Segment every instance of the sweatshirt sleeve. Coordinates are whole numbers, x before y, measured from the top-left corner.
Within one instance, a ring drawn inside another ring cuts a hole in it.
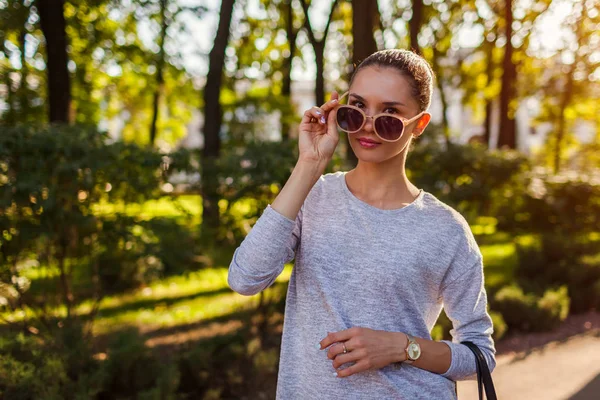
[[[228,284],[231,289],[240,294],[247,296],[252,296],[271,286],[283,270],[285,263],[289,262],[295,258],[295,253],[300,241],[303,206],[295,221],[284,216],[268,205],[244,240],[235,251],[228,272]]]
[[[460,261],[455,262],[451,265],[442,285],[441,292],[444,310],[453,324],[453,328],[450,332],[453,340],[441,340],[451,348],[451,364],[448,370],[441,375],[454,381],[467,380],[477,380],[476,358],[471,349],[459,342],[470,341],[479,347],[487,362],[490,373],[496,367],[495,346],[491,336],[493,332],[493,324],[487,309],[487,296],[484,284],[484,277],[482,257],[478,249],[471,249],[467,258],[463,252]]]

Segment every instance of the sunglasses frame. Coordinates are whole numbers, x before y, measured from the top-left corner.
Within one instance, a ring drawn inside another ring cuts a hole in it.
[[[397,115],[388,113],[380,113],[373,116],[369,116],[361,109],[355,106],[346,104],[342,105],[340,104],[336,111],[336,123],[339,129],[345,132],[350,133],[355,133],[361,130],[366,124],[367,118],[371,118],[373,126],[373,131],[377,137],[381,140],[389,143],[393,143],[399,141],[405,133],[406,126],[422,117],[427,111],[423,111],[414,117],[409,119],[407,119]],[[402,131],[398,138],[393,140],[386,139],[379,135],[376,128],[376,119],[384,116],[386,116],[398,119],[402,122]],[[339,123],[337,117],[337,110],[343,107],[350,108],[359,112],[363,115],[363,122],[357,130],[351,131],[342,128]],[[343,98],[349,94],[349,90],[343,94],[343,95],[338,98],[338,104]]]

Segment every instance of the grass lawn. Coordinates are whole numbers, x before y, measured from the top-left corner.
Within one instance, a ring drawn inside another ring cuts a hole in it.
[[[95,333],[101,334],[120,329],[124,326],[134,326],[143,327],[143,330],[152,330],[190,324],[203,320],[209,320],[224,316],[249,307],[256,306],[259,296],[242,296],[232,291],[227,284],[228,267],[218,267],[194,272],[187,275],[169,278],[153,284],[145,288],[123,295],[117,295],[104,298],[98,315],[95,322]],[[292,265],[287,265],[282,274],[278,277],[277,282],[287,282],[291,273]],[[90,305],[84,305],[89,309]]]
[[[202,200],[200,195],[187,194],[189,195],[172,196],[174,197],[166,196],[156,200],[150,200],[141,204],[137,203],[114,203],[102,202],[94,205],[93,209],[94,215],[111,215],[115,213],[122,213],[131,216],[136,216],[143,220],[159,217],[182,218],[186,218],[188,224],[196,225],[201,223],[202,207]]]
[[[153,284],[146,288],[126,294],[111,296],[104,299],[94,325],[95,334],[106,334],[130,326],[138,326],[144,333],[167,328],[190,326],[201,321],[206,321],[229,315],[241,310],[256,307],[260,295],[248,297],[233,292],[227,285],[227,267],[218,267],[191,273],[187,276],[172,277]],[[482,244],[481,248],[484,258],[486,287],[497,289],[511,281],[516,262],[515,246],[510,237],[498,236],[499,242]],[[293,267],[288,264],[276,281],[283,283],[288,281]],[[88,304],[83,306],[90,308]]]
[[[107,296],[102,300],[93,328],[96,335],[104,335],[136,326],[143,332],[156,332],[161,330],[182,329],[214,320],[223,320],[234,314],[252,309],[258,304],[260,294],[250,297],[238,295],[227,286],[227,266],[220,266],[189,273],[185,275],[171,277],[155,282],[144,288],[124,293]],[[514,241],[513,237],[495,230],[495,219],[488,218],[480,221],[471,228],[477,237],[484,259],[486,287],[497,290],[502,286],[511,282],[517,261]],[[197,195],[185,195],[177,197],[167,197],[142,204],[98,204],[94,212],[100,214],[110,214],[118,212],[146,219],[157,217],[181,218],[190,224],[198,224],[201,217],[201,198]],[[48,290],[56,291],[57,271],[41,267],[33,267],[24,274],[32,281],[31,292],[39,294]],[[91,301],[84,301],[74,312],[87,315],[92,306]],[[286,283],[290,277],[292,266],[288,264],[276,282]],[[23,315],[5,313],[2,317],[15,321],[22,319]],[[54,312],[59,315],[66,315],[65,309],[55,308]],[[265,295],[269,296],[270,288]]]
[[[256,307],[260,295],[250,296],[243,296],[231,291],[227,284],[227,267],[222,266],[193,272],[182,276],[176,276],[155,282],[145,288],[125,293],[107,296],[103,299],[94,323],[94,334],[102,335],[132,327],[137,327],[143,332],[153,332],[170,328],[183,327],[224,317],[234,313]],[[516,262],[515,246],[509,238],[498,236],[505,241],[494,243],[488,243],[480,245],[484,258],[486,286],[496,289],[510,282]],[[282,274],[278,277],[277,282],[284,283],[288,281],[293,267],[288,264]],[[77,313],[86,314],[92,306],[91,301],[86,301],[77,308]],[[13,320],[21,319],[16,315],[4,316]],[[36,275],[29,276],[35,286]],[[62,315],[64,310],[55,310]],[[54,274],[50,271],[46,276]]]
[[[103,335],[137,326],[143,332],[188,325],[202,321],[208,321],[257,306],[260,294],[253,296],[242,296],[232,291],[227,284],[228,267],[216,267],[201,270],[184,275],[171,277],[155,282],[144,288],[124,293],[107,296],[103,298],[93,326],[94,334]],[[31,274],[26,274],[32,282],[32,290],[35,286],[37,278],[46,283],[46,279],[57,275],[56,271],[38,268],[31,270]],[[85,301],[76,308],[75,313],[83,315],[88,314],[93,305],[91,301]],[[288,282],[292,268],[289,263],[275,282],[282,283]],[[13,322],[20,321],[25,316],[19,313],[4,313],[2,317]],[[55,307],[51,312],[58,316],[66,316],[64,307]],[[40,274],[41,269],[46,272]]]

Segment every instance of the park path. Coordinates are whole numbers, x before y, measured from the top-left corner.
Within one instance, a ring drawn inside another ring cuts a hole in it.
[[[527,351],[510,354],[502,354],[497,357],[497,366],[492,374],[498,398],[504,400],[600,400],[600,329],[592,329],[584,333],[548,343],[540,347]],[[458,399],[463,400],[478,399],[476,382],[459,382],[458,389]]]

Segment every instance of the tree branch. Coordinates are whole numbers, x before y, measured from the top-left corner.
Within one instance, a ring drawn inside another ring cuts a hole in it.
[[[338,0],[334,0],[332,4],[331,9],[329,16],[323,35],[322,42],[325,42],[327,36],[329,31],[330,24],[333,18],[333,15],[335,11],[335,9],[338,3]]]
[[[304,25],[307,31],[308,37],[309,35],[309,40],[313,46],[314,48],[319,43],[316,39],[310,21],[308,11],[308,6],[306,2],[306,0],[300,0],[300,2],[303,8],[305,16]]]

